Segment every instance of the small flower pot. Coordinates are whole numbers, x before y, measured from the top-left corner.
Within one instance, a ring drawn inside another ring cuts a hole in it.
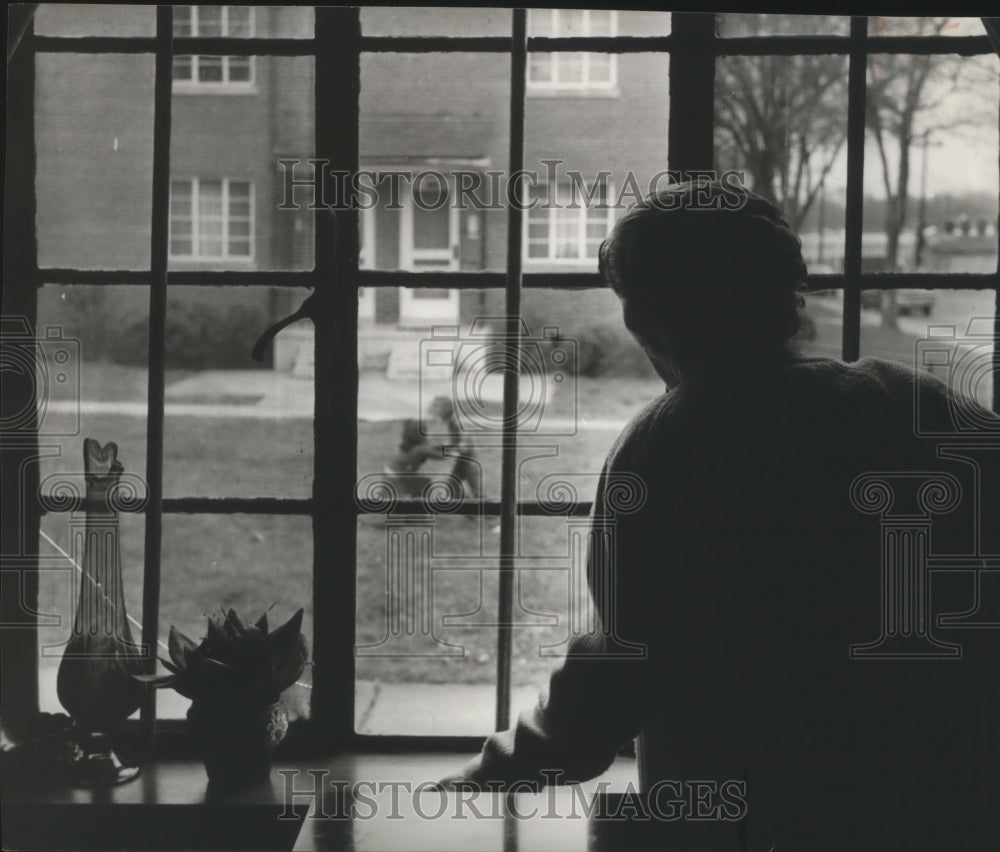
[[[288,729],[288,713],[285,705],[281,700],[269,705],[245,705],[194,700],[187,714],[190,734],[194,740],[204,763],[209,780],[213,785],[229,787],[243,786],[264,780],[270,776],[274,749],[284,738]]]

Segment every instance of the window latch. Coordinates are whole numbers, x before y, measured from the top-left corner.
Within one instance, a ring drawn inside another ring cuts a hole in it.
[[[312,292],[295,312],[272,325],[262,333],[254,345],[251,354],[252,359],[257,362],[262,362],[265,352],[277,334],[289,325],[303,319],[310,319],[315,321],[316,299],[316,293]]]

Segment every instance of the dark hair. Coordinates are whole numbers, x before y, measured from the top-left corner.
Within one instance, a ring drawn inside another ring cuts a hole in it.
[[[798,330],[801,287],[807,274],[799,239],[774,205],[738,184],[695,181],[667,186],[628,211],[617,223],[598,251],[601,277],[623,299],[627,326],[647,343],[651,338],[665,342],[666,355],[680,362],[707,357],[712,351],[734,352],[734,348],[764,351],[784,348]]]

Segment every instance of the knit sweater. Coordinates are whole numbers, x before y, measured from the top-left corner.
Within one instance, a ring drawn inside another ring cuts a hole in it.
[[[941,456],[939,448],[993,435],[1000,447],[1000,417],[964,400],[937,378],[870,357],[853,364],[818,358],[794,358],[769,370],[735,370],[738,382],[691,382],[655,400],[631,421],[612,447],[600,478],[592,517],[614,524],[613,559],[590,554],[587,580],[604,629],[576,637],[537,706],[521,714],[515,728],[492,735],[461,777],[478,784],[585,780],[604,772],[628,739],[638,736],[641,784],[648,790],[662,779],[746,783],[746,816],[738,827],[689,823],[687,828],[706,837],[714,831],[747,848],[918,848],[923,841],[966,849],[997,829],[977,823],[979,796],[996,796],[1000,749],[989,717],[1000,721],[1000,676],[986,659],[1000,631],[929,627],[938,644],[962,647],[960,659],[852,659],[851,648],[876,641],[884,632],[882,563],[900,556],[882,551],[886,525],[921,515],[919,486],[936,474],[953,477],[960,489],[959,505],[946,513],[927,512],[931,554],[991,555],[1000,570],[1000,450],[974,450],[975,460]],[[973,609],[978,581],[993,595],[991,574],[966,571],[934,574],[929,605],[934,615]],[[861,512],[850,494],[857,477],[874,471],[894,476],[895,502],[881,513]],[[617,513],[608,494],[622,476],[642,478],[646,498],[639,509]],[[977,430],[964,431],[954,412],[973,412]],[[902,627],[918,634],[929,625],[922,620]]]

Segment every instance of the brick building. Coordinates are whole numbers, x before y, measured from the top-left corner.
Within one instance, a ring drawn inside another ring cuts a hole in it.
[[[380,190],[375,207],[361,211],[362,269],[503,270],[506,250],[506,216],[491,191],[491,172],[506,172],[508,152],[509,58],[507,54],[367,54],[361,67],[361,165]],[[171,269],[190,271],[203,269],[296,270],[312,266],[312,211],[280,209],[292,176],[301,181],[311,173],[313,66],[309,58],[192,56],[175,58],[171,156]],[[525,215],[525,272],[593,269],[598,245],[614,220],[613,201],[621,193],[645,192],[653,175],[666,167],[668,59],[655,54],[531,54],[527,82],[525,168],[540,175],[527,189],[539,206]],[[40,57],[37,82],[38,202],[40,264],[128,270],[148,266],[152,118],[153,62],[150,56],[53,54]],[[468,323],[474,316],[499,312],[501,292],[380,288],[359,293],[362,364],[379,366],[396,341],[440,323]],[[310,35],[313,11],[306,7],[177,6],[174,25],[177,35],[291,37]],[[508,35],[510,10],[367,8],[361,18],[365,34]],[[667,14],[642,12],[534,10],[528,30],[535,35],[648,35],[668,32]],[[105,35],[153,34],[152,7],[42,7],[35,27],[42,34],[80,34],[81,22]],[[183,288],[175,288],[171,304],[224,312],[236,303],[257,310],[262,324],[292,310],[305,294],[272,288]],[[114,326],[146,315],[146,293],[117,287],[104,308]],[[303,325],[281,334],[273,366],[288,370],[312,331]],[[607,293],[551,294],[525,293],[525,314],[561,299],[593,299],[595,312],[605,309]],[[592,202],[569,207],[571,170]],[[457,210],[461,189],[479,181],[478,203]],[[404,174],[394,194],[389,191],[393,173]],[[58,290],[46,289],[41,304],[59,297]],[[108,106],[97,113],[84,106],[95,101]]]

